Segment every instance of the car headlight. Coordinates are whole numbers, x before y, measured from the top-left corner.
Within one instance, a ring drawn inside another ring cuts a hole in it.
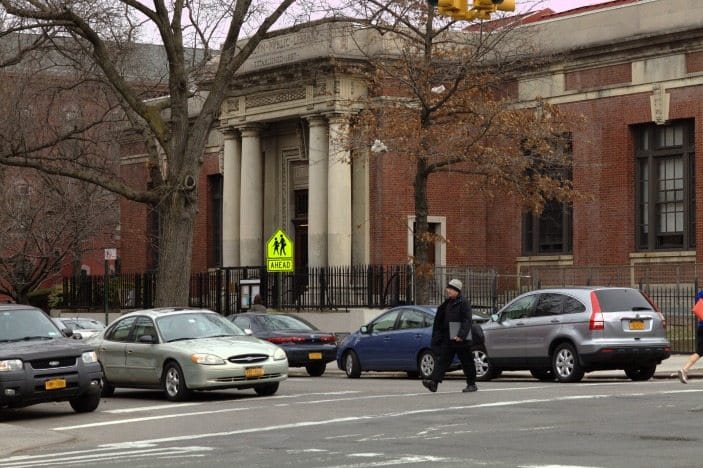
[[[14,359],[10,360],[4,360],[0,361],[0,372],[19,371],[23,369],[23,362],[18,359]]]
[[[191,361],[197,364],[208,365],[220,365],[225,364],[225,360],[218,356],[210,354],[201,353],[191,354]]]
[[[273,359],[276,360],[283,360],[287,358],[287,356],[285,352],[282,348],[278,348],[274,351],[273,355]]]
[[[97,362],[98,360],[97,355],[94,351],[91,351],[82,353],[81,358],[84,364],[88,364]]]

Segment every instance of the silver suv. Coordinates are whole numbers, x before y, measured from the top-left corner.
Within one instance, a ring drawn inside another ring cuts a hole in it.
[[[536,290],[517,297],[491,317],[490,321],[482,325],[485,336],[485,353],[475,353],[478,380],[489,380],[498,376],[504,370],[529,370],[535,378],[546,381],[575,382],[582,380],[585,372],[622,368],[631,380],[647,380],[653,376],[657,365],[670,356],[671,348],[666,336],[666,320],[653,303],[638,289],[617,287],[585,287]]]

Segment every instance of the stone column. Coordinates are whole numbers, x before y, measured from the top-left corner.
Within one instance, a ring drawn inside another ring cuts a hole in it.
[[[348,116],[341,114],[334,114],[329,117],[329,149],[328,184],[328,266],[344,266],[351,265],[351,215],[352,211],[351,186],[351,156],[349,148],[349,125]]]
[[[260,127],[252,126],[240,129],[242,138],[241,182],[240,203],[240,266],[259,266],[264,264],[263,251],[263,160],[260,137]]]
[[[223,130],[224,138],[224,166],[222,212],[222,261],[224,267],[240,266],[240,195],[241,173],[241,143],[238,133],[230,128]]]
[[[312,116],[307,118],[309,125],[309,152],[308,159],[309,163],[308,176],[308,265],[312,267],[322,267],[327,266],[328,258],[328,173],[329,139],[327,121],[323,116]]]

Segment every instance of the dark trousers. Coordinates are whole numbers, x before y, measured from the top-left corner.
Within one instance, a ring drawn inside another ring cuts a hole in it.
[[[455,355],[459,358],[464,375],[466,379],[467,385],[475,384],[476,376],[476,370],[471,347],[464,344],[443,343],[440,347],[438,361],[432,375],[432,380],[438,383],[442,382],[443,378]]]

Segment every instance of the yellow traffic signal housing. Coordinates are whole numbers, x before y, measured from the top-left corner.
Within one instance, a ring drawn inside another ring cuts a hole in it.
[[[497,11],[515,11],[515,0],[474,0],[469,9],[468,0],[437,0],[438,13],[443,16],[450,16],[454,19],[470,20],[475,19],[489,20],[491,14]],[[433,4],[433,0],[428,3]]]
[[[451,16],[456,18],[460,18],[466,15],[468,7],[467,4],[467,0],[438,0],[438,11],[440,15],[447,16]]]
[[[490,19],[490,14],[499,11],[515,11],[515,0],[474,0],[471,10],[469,12],[469,16],[473,16],[482,19]]]

